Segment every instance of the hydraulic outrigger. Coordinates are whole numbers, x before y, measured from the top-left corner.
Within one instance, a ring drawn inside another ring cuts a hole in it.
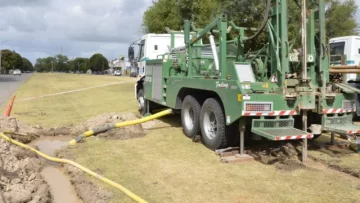
[[[184,26],[184,35],[185,47],[172,47],[171,51],[160,59],[146,61],[145,76],[137,82],[136,89],[138,94],[137,98],[142,98],[146,102],[141,107],[149,112],[154,109],[155,104],[181,110],[182,123],[185,135],[191,138],[200,133],[205,146],[213,150],[226,148],[236,142],[236,132],[233,127],[240,131],[240,149],[238,157],[247,157],[244,153],[244,142],[246,134],[257,139],[261,138],[273,141],[292,140],[303,140],[303,153],[302,160],[306,162],[307,152],[307,139],[320,136],[323,130],[331,133],[334,141],[334,132],[350,136],[360,134],[360,126],[354,125],[352,119],[355,109],[355,94],[360,91],[344,83],[337,83],[329,80],[329,55],[328,44],[325,37],[325,5],[324,0],[309,0],[295,1],[301,9],[302,13],[301,39],[302,44],[301,51],[292,51],[297,39],[288,40],[288,0],[267,0],[264,22],[252,37],[245,36],[245,32],[255,29],[236,26],[234,22],[228,20],[226,15],[221,15],[203,29],[198,29],[186,19]],[[245,52],[245,42],[256,37],[266,30],[267,42],[259,51]],[[227,34],[233,30],[238,33],[236,38],[227,41]],[[208,37],[210,43],[205,45],[201,42],[204,37]],[[172,34],[182,32],[168,31]]]

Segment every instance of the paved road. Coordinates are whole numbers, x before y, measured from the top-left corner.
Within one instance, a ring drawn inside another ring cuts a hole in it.
[[[4,104],[9,98],[20,86],[25,80],[31,76],[31,74],[22,74],[21,76],[5,75],[0,75],[0,106]]]

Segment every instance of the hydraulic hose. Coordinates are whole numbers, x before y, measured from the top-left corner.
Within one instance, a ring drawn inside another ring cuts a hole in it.
[[[267,0],[266,8],[265,10],[265,14],[264,18],[260,27],[254,35],[250,37],[247,37],[243,40],[250,40],[258,36],[262,31],[265,27],[267,23],[269,16],[271,4],[271,0]]]
[[[80,169],[88,174],[93,176],[98,179],[122,191],[123,192],[132,199],[137,202],[142,203],[146,203],[148,202],[144,200],[121,185],[106,178],[94,172],[75,162],[70,160],[57,158],[49,156],[29,146],[15,140],[14,140],[4,134],[12,134],[12,132],[2,132],[1,131],[0,136],[1,137],[7,141],[25,149],[35,152],[35,153],[44,158],[51,161],[61,163],[66,163],[76,167]]]
[[[158,118],[168,115],[172,113],[172,109],[169,109],[162,111],[153,115],[145,117],[140,119],[112,124],[107,125],[102,127],[93,129],[85,132],[80,135],[76,136],[75,139],[71,140],[69,143],[69,144],[73,145],[79,142],[84,138],[101,133],[105,132],[114,128],[118,128],[127,126],[134,125],[142,123]]]

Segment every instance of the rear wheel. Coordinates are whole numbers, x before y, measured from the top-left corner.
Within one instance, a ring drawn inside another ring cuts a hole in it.
[[[198,101],[197,99],[190,95],[189,95],[184,98],[184,99],[182,103],[181,114],[181,118],[183,129],[184,134],[189,138],[193,138],[200,133],[200,123],[199,125],[200,119],[199,115],[200,117],[201,106]]]
[[[224,114],[223,110],[220,104],[217,100],[213,98],[208,98],[204,103],[201,109],[200,116],[200,124],[203,142],[206,147],[212,150],[214,150],[225,147],[227,146],[226,135],[226,128]]]

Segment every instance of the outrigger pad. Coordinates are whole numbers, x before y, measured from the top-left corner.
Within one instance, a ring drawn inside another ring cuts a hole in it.
[[[251,132],[264,137],[268,139],[277,141],[284,140],[310,139],[313,138],[313,134],[294,128],[294,119],[290,118],[286,119],[253,119],[253,123]]]

